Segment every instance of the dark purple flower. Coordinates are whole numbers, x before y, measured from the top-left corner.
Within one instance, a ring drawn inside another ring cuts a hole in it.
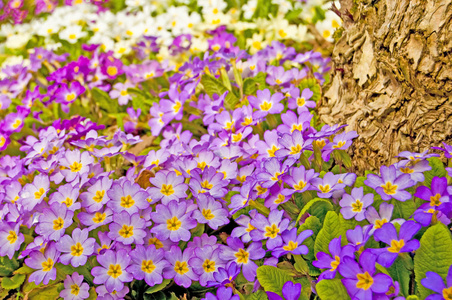
[[[430,271],[425,273],[426,277],[421,279],[421,283],[424,287],[429,289],[435,292],[435,294],[432,294],[427,297],[426,300],[441,300],[445,299],[447,300],[452,299],[452,266],[450,266],[448,272],[446,279],[447,286],[444,282],[444,279],[438,274],[434,272]]]
[[[343,247],[341,245],[341,237],[338,237],[331,240],[329,244],[329,254],[324,252],[318,252],[316,256],[317,256],[317,260],[313,261],[313,265],[318,268],[323,269],[327,269],[319,276],[319,280],[328,279],[333,279],[336,275],[337,269],[340,265],[344,263],[344,258],[348,256],[354,258],[354,253],[355,251],[353,246],[347,245]]]
[[[305,230],[301,232],[301,233],[297,235],[297,228],[292,228],[291,230],[287,230],[283,232],[281,236],[283,241],[282,245],[273,249],[272,251],[272,255],[278,258],[286,254],[290,253],[296,255],[304,255],[308,254],[308,248],[306,245],[302,245],[305,239],[309,238],[313,234],[313,230]]]
[[[283,297],[279,296],[277,293],[271,292],[266,292],[269,299],[270,300],[298,300],[301,294],[301,291],[302,287],[301,283],[294,284],[292,281],[288,281],[283,285],[282,289],[282,293]]]

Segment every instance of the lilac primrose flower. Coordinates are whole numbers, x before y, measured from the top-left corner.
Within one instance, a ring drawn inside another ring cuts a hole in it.
[[[434,157],[438,157],[439,155],[434,153],[428,154],[427,155],[428,150],[425,151],[421,153],[412,152],[408,151],[401,151],[397,157],[403,157],[407,159],[413,163],[413,164],[417,164],[419,162],[428,158]]]
[[[394,205],[387,203],[381,203],[379,209],[379,214],[373,206],[370,206],[365,213],[366,218],[373,226],[372,230],[370,232],[371,235],[375,230],[380,228],[385,224],[389,222],[393,223],[394,222],[402,223],[406,220],[400,219],[398,219],[391,221],[392,216],[393,212]]]
[[[304,240],[311,236],[314,232],[311,230],[305,230],[301,232],[301,233],[297,235],[297,228],[292,228],[291,230],[287,230],[283,232],[281,236],[283,241],[282,245],[273,249],[271,254],[277,258],[278,258],[289,253],[296,255],[306,255],[309,251],[307,246],[303,245]]]
[[[24,235],[19,232],[20,223],[12,223],[6,222],[3,219],[1,224],[0,222],[0,256],[7,256],[12,259],[16,251],[20,249],[20,247],[24,241]]]
[[[433,149],[440,150],[444,152],[446,158],[450,159],[451,157],[452,159],[452,145],[449,145],[444,142],[443,143],[444,148],[438,147],[430,147]]]
[[[70,262],[73,267],[77,267],[83,265],[87,262],[88,257],[93,254],[94,250],[95,238],[88,238],[89,230],[87,229],[80,230],[80,228],[75,228],[72,233],[72,237],[68,235],[63,236],[60,240],[56,245],[58,251],[62,252],[62,254],[59,261],[67,266]]]
[[[330,160],[330,153],[335,150],[344,150],[348,148],[352,143],[352,139],[353,139],[359,136],[358,135],[355,131],[348,131],[350,132],[345,132],[337,135],[334,137],[333,142],[326,145],[322,150],[322,158],[325,162]]]
[[[227,192],[226,186],[228,185],[228,181],[223,179],[224,175],[217,172],[217,169],[213,167],[207,167],[202,172],[199,168],[194,170],[190,173],[191,177],[189,186],[195,197],[197,197],[201,194],[205,193],[215,198],[221,198],[225,196]]]
[[[94,277],[93,282],[96,284],[104,284],[108,292],[111,293],[115,291],[121,291],[124,287],[124,282],[130,282],[133,280],[133,276],[127,270],[127,268],[130,264],[130,257],[125,249],[121,249],[116,251],[108,250],[104,253],[97,256],[97,260],[101,266],[94,267],[91,271],[91,273]]]
[[[225,286],[232,283],[238,275],[240,273],[240,269],[237,264],[236,262],[233,262],[229,264],[227,268],[225,267],[219,267],[217,271],[213,273],[213,277],[216,281],[208,281],[207,284],[208,287],[218,287]]]
[[[55,264],[57,261],[60,254],[56,249],[54,242],[48,244],[44,252],[38,251],[32,251],[29,256],[29,257],[25,259],[25,263],[27,266],[37,270],[29,276],[29,282],[35,282],[36,285],[38,285],[42,282],[44,285],[48,284],[50,280],[56,280],[56,271]]]
[[[395,226],[391,223],[386,223],[379,229],[374,232],[374,239],[379,242],[383,242],[391,246],[383,249],[374,249],[373,251],[377,256],[377,262],[388,269],[394,262],[400,253],[408,252],[412,252],[420,247],[420,242],[415,239],[412,240],[413,236],[421,229],[421,225],[413,221],[406,221],[401,225],[398,236]]]
[[[66,228],[70,226],[73,222],[72,218],[75,212],[67,210],[67,206],[65,204],[57,203],[52,203],[49,208],[44,209],[42,214],[39,217],[39,222],[36,228],[36,232],[41,235],[46,239],[57,241],[63,236]]]
[[[313,116],[312,114],[306,111],[301,113],[299,116],[292,111],[289,110],[281,115],[282,124],[278,126],[277,131],[282,134],[287,133],[292,133],[296,130],[302,132],[310,127],[310,122]]]
[[[232,230],[231,235],[233,237],[241,238],[241,239],[244,243],[248,243],[251,239],[250,233],[251,231],[256,229],[251,223],[251,219],[254,218],[257,213],[257,209],[253,209],[248,212],[248,213],[251,217],[245,215],[241,215],[234,221],[241,226],[236,227]]]
[[[362,227],[358,225],[353,229],[347,230],[346,235],[348,242],[349,240],[349,245],[351,245],[355,247],[355,251],[357,251],[363,247],[371,236],[370,232],[374,226],[370,225],[366,225]]]
[[[194,256],[189,261],[189,265],[193,267],[194,272],[199,276],[199,282],[201,286],[206,286],[208,281],[214,281],[214,274],[218,269],[220,267],[225,267],[225,262],[220,258],[220,254],[221,250],[217,247],[215,247],[208,245],[203,246],[205,247],[194,249]]]
[[[344,257],[343,263],[339,265],[338,269],[340,274],[344,277],[341,281],[345,286],[352,299],[358,299],[369,300],[374,299],[374,294],[381,294],[387,292],[392,283],[392,279],[388,275],[381,273],[375,274],[375,264],[376,256],[369,251],[364,251],[359,258],[359,265],[353,258],[348,256]]]
[[[190,258],[193,257],[193,248],[186,248],[183,253],[181,249],[177,246],[172,246],[170,250],[165,253],[165,257],[169,264],[163,271],[164,278],[169,279],[174,279],[176,284],[187,288],[191,285],[192,281],[197,281],[198,277],[189,263]]]
[[[406,161],[401,161],[393,165],[396,167],[397,171],[397,176],[404,173],[409,174],[411,179],[417,183],[418,182],[423,182],[425,179],[424,172],[428,171],[432,169],[427,160],[423,160],[419,162],[414,165],[410,165],[410,161],[404,160]]]
[[[278,136],[278,132],[275,128],[274,130],[266,130],[264,133],[264,141],[260,140],[256,142],[256,148],[257,146],[259,152],[259,156],[264,158],[275,157],[275,152],[281,148],[281,146],[278,141],[279,135]]]
[[[343,189],[346,185],[342,183],[338,183],[338,175],[333,174],[332,172],[329,172],[325,174],[323,178],[314,178],[310,181],[312,185],[318,192],[319,190],[318,197],[323,198],[330,198],[333,194],[334,191]]]
[[[87,209],[88,212],[98,212],[110,199],[107,192],[111,187],[113,182],[107,175],[103,177],[98,177],[94,184],[88,188],[86,192],[83,192],[80,196],[82,202],[82,206]]]
[[[235,261],[242,269],[244,277],[249,281],[254,281],[256,275],[256,271],[258,266],[252,260],[262,259],[265,255],[265,251],[262,247],[261,242],[253,242],[246,248],[239,238],[229,237],[227,241],[228,246],[222,246],[221,251],[222,259],[230,261]]]
[[[207,223],[212,229],[216,230],[220,226],[227,224],[229,221],[228,217],[229,213],[226,209],[224,209],[221,203],[217,201],[212,197],[204,194],[199,194],[197,198],[198,210],[194,210],[192,217],[200,223]]]
[[[236,194],[231,197],[231,202],[229,205],[230,213],[232,216],[236,212],[242,208],[246,206],[250,199],[250,194],[252,190],[254,184],[251,182],[245,182],[240,188],[240,194]]]
[[[294,162],[298,160],[305,150],[312,150],[312,142],[313,140],[309,138],[307,139],[304,138],[302,133],[298,130],[294,130],[291,134],[287,133],[282,136],[278,141],[284,148],[279,150],[275,152],[276,157],[281,158],[290,157]]]
[[[282,112],[285,106],[279,102],[284,98],[283,94],[277,92],[272,95],[269,89],[263,90],[257,90],[257,97],[253,96],[248,96],[249,103],[258,110],[255,114],[256,119],[262,118],[270,114],[278,114]]]
[[[81,153],[77,148],[76,150],[72,150],[66,151],[65,156],[61,160],[61,165],[66,168],[61,171],[63,174],[67,182],[72,182],[80,176],[89,172],[90,165],[94,162],[94,158],[90,154],[89,152],[85,152]]]
[[[151,217],[155,224],[151,230],[151,233],[155,233],[158,239],[164,240],[169,239],[174,242],[179,242],[180,240],[187,241],[189,240],[191,236],[190,229],[196,227],[197,223],[191,216],[191,211],[187,212],[187,202],[181,202],[179,203],[175,200],[169,202],[167,206],[159,203],[156,207],[156,212],[151,213]]]
[[[316,105],[315,101],[310,100],[314,93],[308,88],[303,89],[300,96],[300,89],[296,87],[291,89],[289,94],[290,96],[288,100],[288,105],[289,109],[297,109],[297,113],[300,114],[305,111],[308,111],[308,108],[314,108]]]
[[[129,293],[129,289],[125,284],[123,288],[124,289],[118,290],[120,291],[115,290],[114,292],[108,292],[106,287],[105,285],[101,285],[96,288],[96,292],[98,295],[97,300],[121,300],[125,299],[124,297]]]
[[[28,211],[32,211],[36,205],[40,203],[44,198],[49,190],[50,184],[49,177],[45,174],[39,174],[33,179],[33,183],[27,184],[25,185],[20,193],[20,198],[18,202],[19,204],[23,205],[24,209]]]
[[[135,249],[130,252],[130,255],[132,259],[131,265],[126,270],[132,274],[133,274],[134,278],[140,280],[144,279],[147,284],[151,286],[162,283],[163,279],[162,274],[163,269],[169,265],[167,261],[164,258],[164,249],[156,249],[155,245],[150,245],[146,248],[142,245],[137,245]]]
[[[84,277],[75,272],[71,276],[67,275],[64,281],[64,290],[61,291],[59,295],[61,297],[64,299],[73,300],[81,300],[85,299],[89,297],[89,286],[87,282],[83,282]]]
[[[257,178],[261,181],[260,185],[264,188],[270,188],[281,179],[282,175],[288,171],[288,167],[284,162],[282,165],[276,157],[271,158],[263,161],[263,167],[261,171],[257,174]]]
[[[361,221],[365,219],[365,212],[367,207],[373,203],[373,194],[369,194],[363,195],[363,187],[358,188],[353,188],[350,195],[345,193],[339,203],[341,207],[341,213],[345,219],[349,219],[354,218],[358,221]]]
[[[63,203],[67,206],[68,210],[75,211],[80,209],[81,207],[81,203],[76,201],[79,195],[79,190],[78,186],[72,186],[72,184],[68,183],[67,184],[59,186],[57,191],[51,194],[50,198],[48,203],[51,204],[55,202],[59,203]]]
[[[117,213],[125,211],[131,215],[138,212],[141,209],[145,209],[150,206],[147,200],[149,194],[143,190],[137,183],[133,183],[127,180],[122,183],[117,182],[113,183],[111,189],[107,191],[107,195],[111,200],[107,204],[107,206]]]
[[[221,287],[217,289],[216,296],[211,293],[210,292],[206,293],[206,298],[200,299],[203,300],[239,300],[241,296],[237,295],[233,295],[233,289],[229,287]]]
[[[283,297],[282,297],[276,293],[267,291],[267,295],[269,299],[270,300],[298,300],[301,294],[301,291],[302,287],[301,283],[294,284],[292,281],[288,281],[283,285],[282,289],[282,293]]]
[[[307,190],[311,189],[311,185],[310,183],[312,179],[318,177],[318,174],[312,169],[306,170],[304,166],[296,167],[290,169],[288,175],[283,177],[283,181],[288,184],[292,189],[284,188],[282,192],[283,195],[288,196],[292,195],[294,193],[302,193]]]
[[[150,188],[149,191],[150,196],[153,201],[161,200],[164,205],[167,205],[170,201],[175,200],[180,201],[178,200],[186,197],[187,186],[184,182],[184,178],[181,176],[177,176],[176,172],[168,172],[160,171],[156,173],[155,177],[150,179],[150,181],[155,187]]]
[[[88,226],[88,230],[90,230],[90,231],[103,225],[107,225],[113,221],[113,211],[109,208],[105,208],[103,209],[98,211],[94,213],[79,212],[77,216],[77,217],[83,225]]]
[[[441,300],[445,299],[447,300],[452,299],[452,266],[450,266],[448,272],[446,279],[447,286],[444,282],[443,278],[438,274],[434,272],[430,271],[425,273],[426,277],[421,279],[421,283],[424,287],[429,289],[435,292],[435,294],[432,294],[427,297],[426,300]]]
[[[120,105],[127,105],[127,104],[132,98],[130,94],[128,93],[127,89],[129,88],[136,87],[132,84],[127,82],[125,83],[117,82],[113,87],[109,94],[112,99],[118,99],[119,106]]]
[[[256,214],[256,215],[250,222],[256,229],[251,232],[250,235],[254,241],[260,241],[268,238],[266,245],[269,250],[271,250],[282,245],[283,241],[280,235],[289,227],[290,220],[286,218],[282,219],[283,217],[284,211],[274,210],[270,211],[268,218],[260,214]]]
[[[451,222],[447,216],[452,209],[452,204],[450,200],[450,196],[447,189],[447,177],[440,178],[435,176],[432,181],[430,190],[427,186],[422,186],[418,187],[414,196],[430,202],[422,204],[414,214],[414,219],[422,225],[427,227],[431,222],[434,217],[447,225]]]
[[[313,265],[318,268],[323,269],[327,269],[319,276],[319,280],[327,279],[331,279],[336,276],[337,268],[344,262],[344,258],[348,256],[354,258],[354,247],[349,245],[342,247],[341,244],[341,237],[339,237],[331,240],[329,244],[329,254],[322,252],[317,252],[317,260],[313,261]]]
[[[129,245],[133,243],[138,244],[143,244],[144,242],[143,238],[146,236],[145,227],[145,220],[141,218],[139,212],[132,215],[130,215],[125,211],[113,215],[113,222],[109,226],[109,230],[108,235],[110,238],[122,243],[125,245]]]
[[[363,182],[368,186],[375,189],[376,192],[381,195],[382,199],[387,201],[393,198],[400,201],[406,201],[412,197],[410,193],[403,190],[405,189],[414,186],[415,182],[411,179],[409,174],[404,174],[396,177],[396,167],[392,165],[388,167],[384,166],[380,168],[381,177],[373,174],[368,174],[368,178]]]

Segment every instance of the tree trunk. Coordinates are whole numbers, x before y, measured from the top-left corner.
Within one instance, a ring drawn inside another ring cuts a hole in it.
[[[381,165],[394,163],[399,152],[406,150],[420,152],[452,140],[452,0],[340,0],[341,4],[340,14],[344,22],[344,30],[333,51],[333,73],[331,83],[326,88],[322,105],[319,111],[321,120],[328,124],[349,124],[348,130],[356,130],[359,135],[351,149],[356,172],[362,173],[366,170],[377,170]]]

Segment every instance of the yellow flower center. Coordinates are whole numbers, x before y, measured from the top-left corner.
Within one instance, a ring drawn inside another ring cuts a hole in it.
[[[16,129],[22,124],[22,121],[20,119],[16,119],[14,123],[12,125],[13,128]]]
[[[67,102],[74,100],[76,96],[75,93],[69,93],[71,94],[67,94],[65,98]]]
[[[120,230],[119,233],[122,237],[127,238],[133,236],[133,226],[129,226],[125,224],[124,224]]]
[[[278,177],[282,174],[278,172],[276,172],[274,176],[275,177],[270,178],[272,179],[270,180],[277,181],[280,179]]]
[[[435,196],[431,196],[430,199],[430,206],[438,206],[442,204],[440,200],[441,196],[441,195],[437,193]]]
[[[294,155],[300,153],[302,149],[301,145],[297,144],[296,146],[293,146],[289,149],[292,151],[288,154]]]
[[[261,110],[264,111],[269,111],[271,109],[272,105],[272,103],[270,102],[264,101],[260,106]]]
[[[442,294],[444,299],[447,300],[452,300],[452,287],[447,288],[443,289]]]
[[[182,106],[181,102],[180,101],[176,101],[176,103],[173,107],[173,110],[176,112],[174,113],[178,113]]]
[[[76,295],[78,295],[80,291],[80,287],[76,284],[72,284],[74,285],[71,285],[71,294]]]
[[[122,273],[121,266],[119,264],[113,265],[114,264],[110,264],[107,273],[110,276],[114,278],[118,278]]]
[[[44,188],[40,188],[37,192],[34,193],[35,199],[40,199],[43,195],[45,192]]]
[[[206,218],[204,219],[210,220],[214,218],[215,216],[212,214],[210,209],[203,209],[202,211],[202,215]]]
[[[283,246],[283,249],[286,251],[291,251],[295,250],[298,246],[298,243],[297,242],[289,241],[289,243],[285,246]]]
[[[71,171],[74,172],[80,172],[81,168],[82,168],[82,164],[75,161],[70,167]]]
[[[213,188],[213,184],[209,183],[207,180],[203,180],[205,181],[201,182],[201,186],[206,189],[211,189]]]
[[[16,241],[18,237],[17,236],[16,232],[12,230],[10,230],[8,235],[7,238],[7,240],[11,243],[9,244],[14,244]]]
[[[414,170],[412,168],[408,167],[403,167],[405,168],[400,168],[400,170],[403,174],[404,173],[410,174],[414,172]]]
[[[128,94],[127,90],[122,90],[120,93],[121,97],[122,95],[123,97],[128,95]]]
[[[275,152],[280,149],[274,145],[272,145],[272,148],[267,150],[269,157],[275,157]]]
[[[42,271],[47,272],[51,270],[52,270],[54,262],[53,261],[51,258],[48,258],[46,261],[42,262]]]
[[[240,248],[239,251],[234,254],[237,259],[237,262],[240,263],[247,264],[248,262],[249,257],[249,253],[247,252],[242,248]]]
[[[267,188],[264,188],[259,185],[257,187],[256,185],[257,195],[261,195],[267,192]]]
[[[373,283],[373,279],[368,272],[363,273],[357,274],[357,277],[358,281],[356,284],[356,286],[357,288],[366,290],[370,288],[371,287]]]
[[[361,212],[363,207],[363,202],[362,202],[358,199],[351,205],[352,207],[352,211],[355,212]]]
[[[388,181],[389,182],[385,182],[387,183],[380,186],[382,187],[384,192],[389,195],[392,195],[396,193],[398,185],[393,185],[392,183]]]
[[[202,266],[205,272],[208,273],[215,271],[215,261],[212,261],[208,259],[206,259],[203,264]]]
[[[307,184],[308,183],[302,180],[301,180],[297,183],[299,184],[295,184],[294,187],[293,185],[294,189],[299,190],[301,190],[305,188]]]
[[[274,81],[278,84],[281,84],[283,82],[279,79],[277,79]]]
[[[391,243],[391,247],[388,248],[388,251],[394,253],[399,253],[401,249],[405,244],[403,239],[399,240],[392,240]]]
[[[280,230],[279,229],[276,225],[277,224],[273,224],[270,226],[266,226],[265,229],[266,231],[264,235],[266,237],[272,238],[272,239],[276,237]]]
[[[277,194],[279,195],[277,197],[274,201],[275,204],[279,204],[281,203],[285,200],[285,196],[281,194]]]
[[[303,130],[303,125],[301,124],[293,124],[291,129],[291,133],[292,133],[296,130],[301,131]]]
[[[70,34],[69,37],[69,39],[74,40],[72,39],[76,39],[76,35],[74,34]]]
[[[287,33],[282,29],[281,28],[278,32],[279,35],[283,38],[285,38],[287,35]]]
[[[323,139],[319,140],[314,141],[319,148],[322,149],[326,144],[325,140]]]
[[[182,224],[180,220],[175,216],[170,219],[167,220],[167,229],[171,231],[173,231],[178,230],[181,226]]]
[[[244,122],[241,123],[242,126],[246,126],[250,125],[253,121],[252,117],[245,117]]]
[[[183,261],[176,261],[174,268],[174,269],[178,274],[182,275],[188,272],[189,270],[187,262]]]
[[[375,224],[375,228],[377,229],[381,228],[384,224],[388,222],[388,220],[384,218],[385,219],[377,220],[376,220]]]
[[[72,199],[68,197],[61,203],[67,204],[65,205],[68,207],[72,206],[73,202],[73,199]]]
[[[246,230],[247,232],[251,232],[252,230],[257,229],[250,223],[248,223],[248,228]]]
[[[246,175],[240,176],[239,175],[235,178],[242,183],[245,182],[246,178]]]
[[[336,144],[338,145],[334,145],[333,148],[336,149],[340,148],[344,146],[346,142],[344,141],[340,141]]]
[[[141,266],[141,270],[146,273],[152,273],[156,267],[153,263],[153,261],[151,260],[143,260]]]
[[[236,143],[237,142],[241,141],[243,137],[242,133],[237,133],[239,134],[233,134],[232,137],[232,142]]]
[[[165,195],[165,196],[169,196],[173,194],[174,194],[174,190],[171,184],[165,185],[167,184],[163,184],[161,189],[161,193]]]
[[[99,203],[100,202],[101,202],[105,194],[105,190],[101,190],[103,191],[96,191],[95,196],[93,198],[94,201]]]
[[[64,225],[64,221],[60,216],[59,218],[54,220],[53,223],[53,229],[57,231],[58,230],[62,229]]]
[[[96,212],[95,216],[91,219],[96,223],[100,223],[103,222],[106,218],[106,214],[104,213]]]
[[[340,258],[339,256],[335,256],[335,260],[334,260],[330,263],[331,267],[331,271],[335,271],[340,263]]]
[[[207,166],[206,162],[202,161],[203,162],[198,162],[197,164],[197,168],[200,168],[201,170],[205,170],[203,169]]]
[[[129,208],[134,205],[135,201],[132,199],[131,195],[127,195],[126,197],[121,197],[121,201],[120,205],[125,208]]]
[[[324,38],[327,38],[331,36],[331,32],[328,30],[324,30],[322,34]]]
[[[155,238],[149,238],[148,242],[150,246],[151,245],[155,245],[156,249],[158,249],[163,248],[163,244],[159,239],[154,237]]]
[[[301,107],[305,105],[305,99],[304,97],[300,97],[298,98],[297,99],[297,105]]]
[[[110,66],[107,68],[107,72],[109,76],[115,76],[118,72],[117,68],[114,66]]]
[[[319,185],[319,187],[318,187],[321,192],[324,193],[329,193],[327,192],[331,191],[331,189],[329,185],[327,184],[325,185]]]
[[[80,243],[79,242],[75,244],[76,245],[71,246],[71,255],[74,256],[79,256],[83,254],[84,249]]]

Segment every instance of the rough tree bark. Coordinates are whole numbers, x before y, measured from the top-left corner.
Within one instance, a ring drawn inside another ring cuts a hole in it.
[[[344,31],[333,51],[333,74],[331,83],[327,87],[319,113],[322,121],[328,124],[349,124],[348,130],[356,130],[359,135],[352,148],[354,164],[358,173],[368,170],[378,169],[381,165],[396,162],[394,156],[404,150],[420,152],[441,144],[442,141],[451,142],[452,138],[452,0],[340,0]]]

